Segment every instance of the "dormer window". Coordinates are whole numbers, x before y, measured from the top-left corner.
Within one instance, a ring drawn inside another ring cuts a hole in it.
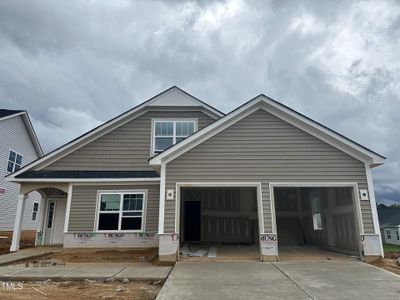
[[[153,126],[152,153],[156,154],[161,152],[184,139],[195,132],[197,129],[197,119],[181,119],[177,120],[167,119],[157,119],[153,121]]]

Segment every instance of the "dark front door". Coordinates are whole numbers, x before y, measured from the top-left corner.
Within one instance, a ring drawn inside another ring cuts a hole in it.
[[[201,237],[201,201],[185,201],[184,204],[184,241],[200,241]]]

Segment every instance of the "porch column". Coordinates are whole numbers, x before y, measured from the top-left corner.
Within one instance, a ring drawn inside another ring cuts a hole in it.
[[[19,194],[18,196],[16,213],[14,226],[12,239],[12,243],[10,248],[10,252],[14,252],[19,250],[19,246],[21,233],[23,216],[24,214],[25,198],[25,194]]]

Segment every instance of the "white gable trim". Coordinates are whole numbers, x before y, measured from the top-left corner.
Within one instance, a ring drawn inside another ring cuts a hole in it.
[[[384,158],[373,152],[366,149],[313,121],[271,100],[264,95],[260,95],[239,108],[200,131],[196,133],[179,143],[156,156],[149,161],[149,165],[160,165],[162,162],[167,163],[171,161],[213,136],[227,128],[259,109],[262,109],[271,114],[308,133],[359,160],[370,165],[378,165],[383,164]],[[274,109],[265,108],[263,104],[268,105]]]
[[[38,170],[42,169],[60,159],[93,141],[94,140],[104,135],[121,126],[145,113],[147,111],[140,112],[140,110],[148,106],[166,93],[175,90],[185,94],[198,102],[200,107],[201,106],[205,108],[204,112],[211,111],[216,115],[209,114],[212,118],[224,116],[223,114],[210,106],[178,88],[174,86],[142,103],[134,108],[116,117],[81,136],[37,160],[27,165],[16,172],[6,177],[17,180],[15,177],[37,166]]]
[[[44,154],[31,122],[28,113],[25,111],[21,111],[21,112],[14,114],[1,118],[0,117],[0,121],[6,120],[14,117],[21,116],[26,127],[28,131],[28,133],[30,137],[38,157],[42,157]]]

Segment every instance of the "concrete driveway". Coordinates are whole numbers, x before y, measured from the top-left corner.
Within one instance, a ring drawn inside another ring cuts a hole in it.
[[[247,262],[178,262],[174,268],[156,300],[179,299],[312,299],[400,299],[400,276],[361,262],[337,261],[320,261],[316,262],[298,261],[275,263]]]

